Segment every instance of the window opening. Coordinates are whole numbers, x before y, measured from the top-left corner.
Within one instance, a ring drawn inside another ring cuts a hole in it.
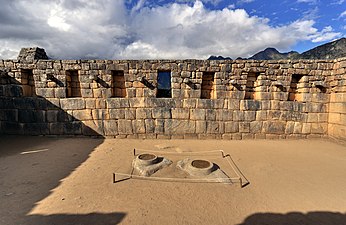
[[[171,92],[171,72],[169,71],[159,71],[158,73],[158,77],[157,84],[158,82],[157,89],[157,97],[160,98],[170,98],[172,97]]]

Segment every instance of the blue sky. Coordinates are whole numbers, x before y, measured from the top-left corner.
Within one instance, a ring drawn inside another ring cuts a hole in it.
[[[11,1],[0,0],[0,58],[15,58],[20,48],[27,46],[39,46],[45,48],[49,56],[56,58],[98,58],[121,59],[152,59],[163,58],[180,59],[191,58],[204,59],[211,55],[220,55],[233,57],[248,57],[267,47],[274,47],[281,51],[287,51],[294,50],[302,52],[322,44],[346,36],[346,0],[274,0],[270,1],[250,0],[179,0],[175,1],[161,0],[36,0],[15,0]]]

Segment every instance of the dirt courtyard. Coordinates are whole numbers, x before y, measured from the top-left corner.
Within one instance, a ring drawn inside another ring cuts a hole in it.
[[[148,140],[44,137],[24,136],[0,136],[0,225],[27,224],[35,225],[46,224],[110,225],[115,224],[239,224],[245,225],[264,224],[286,225],[291,224],[324,224],[346,224],[346,145],[324,140],[252,140],[234,141],[212,140]],[[150,181],[132,179],[112,184],[112,174],[118,168],[130,162],[133,148],[157,149],[163,146],[168,151],[205,151],[222,149],[231,155],[238,166],[251,183],[242,189],[236,184],[189,183]]]

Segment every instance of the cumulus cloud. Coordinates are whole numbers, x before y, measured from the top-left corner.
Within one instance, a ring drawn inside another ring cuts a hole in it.
[[[46,49],[48,55],[54,58],[125,58],[129,59],[156,58],[195,58],[204,59],[211,55],[221,55],[235,57],[247,57],[269,46],[283,50],[287,50],[297,42],[303,40],[311,40],[315,42],[330,40],[340,35],[329,26],[320,31],[314,28],[314,20],[304,19],[292,22],[286,25],[274,27],[269,24],[269,19],[250,15],[243,9],[236,9],[232,6],[219,10],[208,10],[201,1],[186,3],[173,3],[160,6],[156,5],[147,6],[143,0],[137,0],[132,8],[127,7],[124,0],[53,0],[49,1],[35,0],[30,1],[22,0],[16,0],[12,1],[0,0],[0,4],[5,7],[0,7],[0,58],[14,58],[22,46],[40,46]],[[219,0],[205,0],[203,1],[217,4]]]
[[[323,29],[323,30],[312,35],[310,37],[314,43],[316,42],[320,42],[332,40],[336,38],[341,36],[341,33],[337,32],[334,32],[332,27],[330,26],[328,26]]]

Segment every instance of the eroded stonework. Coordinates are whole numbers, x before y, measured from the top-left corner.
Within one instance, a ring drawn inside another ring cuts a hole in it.
[[[97,135],[124,138],[207,138],[222,139],[284,138],[331,137],[346,139],[346,58],[331,60],[291,60],[269,61],[241,60],[83,60],[56,60],[34,59],[30,62],[19,57],[19,60],[0,60],[0,110],[1,132],[13,134],[76,135]],[[170,89],[160,92],[159,73],[171,76],[169,81]]]

